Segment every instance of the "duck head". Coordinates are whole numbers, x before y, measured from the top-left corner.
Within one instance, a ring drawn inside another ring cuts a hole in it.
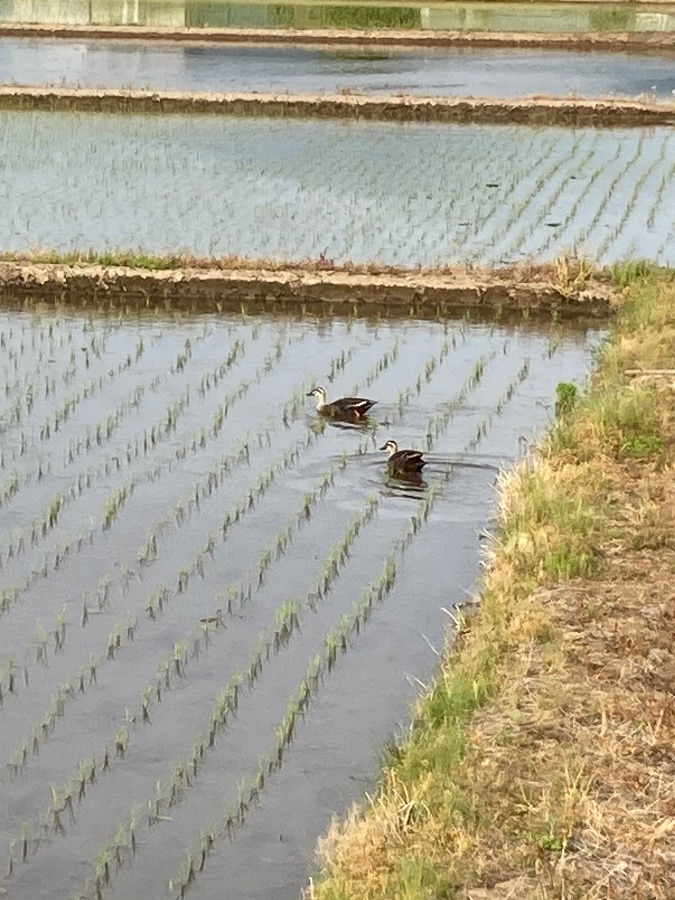
[[[306,396],[316,397],[316,406],[317,410],[322,409],[326,405],[327,399],[327,395],[326,390],[322,387],[317,386],[310,391]]]
[[[398,446],[396,442],[392,440],[388,440],[383,446],[379,448],[382,451],[388,451],[390,457],[398,451]]]

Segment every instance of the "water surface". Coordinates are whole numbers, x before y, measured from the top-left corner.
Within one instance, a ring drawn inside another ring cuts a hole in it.
[[[201,45],[171,43],[140,45],[136,42],[40,40],[0,38],[0,82],[110,88],[124,87],[198,91],[323,92],[344,91],[440,95],[511,96],[576,92],[588,96],[620,94],[672,98],[675,91],[675,54],[662,56],[596,52],[460,48],[439,50],[327,49]]]
[[[122,868],[111,867],[115,896],[163,898],[190,850],[199,856],[201,832],[211,830],[217,844],[194,888],[195,896],[241,900],[268,897],[296,900],[307,879],[315,843],[331,817],[374,785],[382,743],[405,728],[410,703],[433,672],[453,605],[463,603],[477,584],[480,537],[493,509],[495,477],[550,420],[558,381],[583,381],[598,331],[532,319],[513,325],[455,320],[221,316],[30,314],[0,310],[1,487],[16,477],[17,488],[0,507],[0,551],[9,605],[1,608],[0,657],[4,703],[0,708],[0,865],[6,874],[12,852],[14,873],[3,885],[14,900],[79,897],[111,839],[120,846]],[[350,616],[369,583],[378,584],[385,557],[394,553],[397,579],[313,690],[311,705],[277,771],[271,773],[231,845],[224,824],[239,792],[274,752],[276,732],[314,657],[326,652],[326,638]],[[318,381],[335,397],[356,391],[379,401],[366,428],[337,428],[319,420],[305,392]],[[201,736],[208,740],[212,710],[220,692],[241,674],[238,707],[170,806],[171,785]],[[389,437],[427,450],[426,485],[392,481],[377,448]],[[435,506],[403,553],[400,542],[426,493],[435,491]],[[94,760],[97,774],[59,821],[49,811],[54,787],[59,810]],[[300,625],[276,650],[272,639],[288,600],[295,601]],[[55,520],[31,539],[33,523],[43,521],[56,495],[63,499]],[[223,625],[206,633],[199,622],[221,607]],[[245,674],[260,651],[263,672],[250,683]],[[111,499],[125,490],[124,499],[107,522]],[[348,553],[335,555],[344,535],[351,535]],[[128,823],[135,823],[136,853],[131,852]],[[327,588],[317,589],[327,569],[333,573]],[[152,825],[147,816],[157,808],[162,817]],[[25,828],[27,860],[19,862]],[[120,738],[127,742],[123,755],[113,749]],[[9,689],[9,672],[22,675]]]
[[[195,116],[121,116],[101,114],[5,112],[0,115],[0,249],[21,252],[35,247],[104,252],[119,250],[301,260],[324,254],[333,260],[429,266],[470,261],[485,263],[512,262],[527,257],[544,261],[575,249],[605,264],[628,256],[675,264],[675,136],[671,129],[616,130],[374,123]]]

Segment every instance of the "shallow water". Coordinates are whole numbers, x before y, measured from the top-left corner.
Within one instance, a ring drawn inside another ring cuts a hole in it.
[[[0,0],[0,21],[54,24],[79,24],[108,25],[131,24],[172,27],[317,28],[331,27],[354,28],[409,28],[496,31],[573,32],[675,31],[675,6],[662,4],[651,6],[642,3],[635,9],[624,4],[516,3],[503,2],[390,5],[383,3],[355,4],[327,4],[310,2],[297,4],[233,3],[215,0],[76,0]]]
[[[114,88],[123,87],[204,91],[331,92],[346,90],[368,93],[405,93],[427,95],[519,96],[539,93],[556,95],[574,92],[587,96],[644,94],[672,99],[675,88],[675,54],[662,56],[596,52],[592,53],[508,49],[490,50],[468,48],[416,51],[324,49],[203,45],[195,46],[173,43],[139,45],[131,42],[2,38],[0,42],[0,83]]]
[[[0,556],[9,603],[1,611],[0,660],[4,704],[0,707],[0,867],[7,872],[10,841],[15,838],[13,875],[4,885],[16,900],[75,897],[92,875],[92,864],[111,837],[121,846],[121,869],[112,873],[116,897],[164,897],[189,848],[199,857],[201,830],[213,829],[215,847],[194,887],[196,897],[228,897],[295,899],[308,874],[315,842],[333,812],[340,813],[375,780],[380,748],[408,719],[408,705],[433,671],[453,605],[465,602],[478,576],[479,534],[488,525],[497,469],[510,463],[550,420],[558,381],[583,381],[599,331],[528,319],[514,326],[463,321],[255,318],[244,315],[106,318],[0,312],[0,424],[3,450],[0,472]],[[326,636],[345,620],[393,551],[397,564],[396,582],[315,687],[307,715],[231,846],[223,825],[242,779],[250,778],[275,749],[275,732],[313,657],[326,652]],[[244,678],[237,710],[172,806],[166,804],[176,766],[209,729],[209,714],[218,693],[273,635],[285,602],[296,600],[300,627],[266,659],[252,687]],[[317,381],[333,396],[356,392],[379,400],[368,427],[344,429],[319,421],[305,393]],[[377,448],[389,437],[427,450],[426,487],[391,482]],[[356,517],[361,524],[326,590],[316,588],[333,550]],[[95,757],[97,778],[57,821],[49,810],[53,785],[60,805],[78,789],[78,766],[88,771]],[[403,553],[398,543],[427,492],[436,492],[435,505]],[[29,538],[57,495],[64,499],[55,521]],[[125,485],[129,494],[104,528],[110,500]],[[223,609],[223,625],[205,634],[199,620]],[[163,816],[150,828],[147,816],[159,796]],[[137,847],[132,860],[128,826],[133,809]],[[129,732],[125,755],[114,754],[121,729]],[[149,722],[141,721],[145,685],[150,687]],[[178,674],[173,661],[184,641],[187,655]],[[107,648],[119,631],[121,646],[108,659]],[[54,633],[65,625],[64,643],[57,653]],[[152,603],[164,585],[167,591],[161,609]],[[20,864],[25,825],[27,862]],[[56,412],[70,410],[56,428]],[[102,765],[107,744],[111,767]]]
[[[0,115],[0,250],[24,251],[36,247],[64,250],[125,250],[301,260],[325,254],[333,260],[428,266],[457,262],[497,263],[529,257],[544,261],[575,249],[603,263],[633,256],[675,264],[675,168],[675,136],[670,129],[607,130],[489,126],[459,126],[195,116],[123,116],[96,114],[5,112]]]

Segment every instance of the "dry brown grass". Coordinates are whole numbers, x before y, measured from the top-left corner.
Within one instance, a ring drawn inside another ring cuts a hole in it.
[[[498,266],[479,266],[469,262],[463,265],[449,265],[434,267],[409,267],[347,261],[337,264],[323,253],[318,257],[294,261],[272,258],[265,259],[240,256],[206,257],[189,254],[156,255],[138,252],[114,251],[103,253],[92,249],[72,252],[62,252],[45,247],[26,253],[0,252],[0,261],[32,265],[49,264],[80,267],[98,266],[125,267],[153,270],[261,271],[311,273],[324,271],[351,274],[388,275],[410,277],[417,275],[464,278],[469,275],[477,279],[511,282],[552,283],[562,288],[575,288],[582,290],[590,284],[609,284],[611,273],[595,268],[584,258],[571,256],[558,258],[552,263],[527,260]]]
[[[335,823],[319,850],[323,873],[309,889],[314,900],[429,898],[576,900],[671,900],[675,894],[675,402],[672,385],[625,382],[622,373],[628,367],[672,366],[675,359],[675,281],[647,276],[628,288],[629,299],[588,396],[560,423],[543,453],[504,479],[501,494],[501,526],[480,607],[449,651],[432,691],[420,704],[410,742],[393,754],[377,795],[364,810],[355,810],[346,823]]]

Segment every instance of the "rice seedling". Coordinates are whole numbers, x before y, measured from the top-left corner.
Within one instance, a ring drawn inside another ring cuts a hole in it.
[[[398,554],[405,550],[402,537],[386,561],[380,578],[367,587],[361,599],[354,604],[351,615],[345,613],[336,627],[324,637],[322,653],[313,657],[299,687],[288,700],[286,711],[276,730],[275,741],[272,751],[251,778],[241,781],[238,787],[235,812],[226,811],[223,834],[230,840],[236,828],[244,825],[251,803],[258,800],[260,792],[264,787],[267,776],[282,767],[284,751],[292,744],[299,719],[304,721],[313,692],[317,687],[323,673],[330,673],[336,663],[339,652],[347,653],[349,635],[359,632],[369,617],[375,597],[381,602],[393,588],[396,580]],[[425,522],[441,490],[437,485],[421,502],[417,515]],[[177,877],[170,879],[169,887],[172,891],[178,886],[183,895],[188,886],[186,866]],[[208,852],[201,854],[199,871],[203,870],[218,835],[209,830]],[[194,854],[189,850],[187,860],[194,859]],[[196,877],[193,870],[189,883]]]
[[[33,376],[32,400],[25,401],[26,382],[21,362],[13,376],[17,392],[4,400],[6,410],[21,395],[20,420],[7,447],[0,488],[18,473],[19,488],[0,509],[20,510],[21,497],[35,496],[28,525],[17,518],[21,531],[6,532],[0,612],[9,611],[17,602],[41,604],[42,629],[22,637],[23,612],[8,619],[0,680],[0,692],[12,742],[5,759],[10,774],[54,772],[55,795],[29,823],[26,863],[57,839],[65,859],[74,851],[79,831],[70,824],[87,809],[101,857],[86,887],[90,897],[130,878],[129,862],[144,851],[142,831],[160,826],[194,790],[212,753],[226,750],[220,736],[226,728],[236,741],[235,713],[252,709],[288,658],[310,638],[310,614],[326,596],[320,615],[335,615],[336,626],[318,644],[296,693],[280,711],[278,739],[233,795],[224,823],[201,832],[192,850],[196,878],[225,829],[230,834],[252,815],[271,771],[282,762],[317,689],[399,579],[402,552],[418,537],[432,511],[420,506],[403,524],[402,543],[385,552],[376,580],[364,591],[351,561],[355,547],[367,547],[366,524],[387,503],[380,530],[402,527],[389,516],[391,497],[377,490],[381,502],[373,512],[365,495],[349,520],[354,475],[371,483],[370,459],[355,459],[355,448],[370,451],[374,435],[313,431],[304,426],[308,408],[297,383],[285,389],[300,333],[310,350],[321,327],[323,342],[331,338],[332,322],[288,323],[275,335],[268,319],[243,323],[227,317],[192,328],[182,312],[164,319],[145,314],[143,329],[124,342],[115,337],[118,363],[132,362],[141,333],[144,346],[144,398],[107,437],[105,415],[89,427],[89,458],[85,458],[84,403],[65,411],[65,401],[76,397],[85,378],[103,404],[107,363],[73,328],[73,342],[60,349],[58,328],[53,341],[62,361],[54,388]],[[443,362],[452,357],[463,377],[489,390],[488,355],[497,344],[502,355],[501,327],[488,336],[484,371],[474,371],[470,353],[451,355],[452,349],[471,339],[474,326],[416,325],[397,333],[384,316],[363,324],[356,318],[343,327],[332,369],[335,379],[351,383],[365,355],[364,332],[376,348],[363,366],[364,379],[382,377],[381,400],[390,407],[402,380],[410,381],[411,395],[401,394],[402,413],[418,394],[431,415],[445,400]],[[218,693],[200,714],[198,733],[170,738],[172,766],[165,766],[151,748],[186,701],[186,688],[199,703],[202,665],[227,661],[230,640],[235,647],[254,616],[258,617]],[[154,759],[142,816],[131,834],[128,820],[110,831],[94,814],[113,784],[123,784],[125,770],[134,778],[140,759]],[[60,745],[72,741],[73,727],[91,713],[93,743],[56,770]],[[294,558],[323,528],[329,544],[305,575],[293,582]],[[269,402],[257,383],[278,371],[287,416],[263,414]],[[106,727],[97,721],[98,698],[115,697],[118,675],[131,692]],[[244,332],[248,349],[245,373],[218,371]],[[57,492],[64,497],[56,525],[45,534],[31,530]],[[227,342],[209,359],[197,351],[197,340],[208,328]],[[359,612],[329,609],[344,595],[334,591],[337,579],[362,602]],[[125,486],[130,493],[105,531],[105,500]],[[135,372],[118,381],[110,410],[131,391]],[[22,831],[16,827],[11,863],[15,879],[22,859]],[[40,445],[31,423],[42,423],[50,412],[51,439]],[[219,407],[227,414],[217,439],[212,436],[211,417]],[[27,778],[15,778],[7,788],[22,803]],[[224,400],[234,397],[239,383],[249,385],[245,397],[223,409]],[[334,512],[341,515],[341,535],[326,530]],[[159,378],[151,370],[153,354],[167,362]],[[439,335],[431,354],[421,332]],[[264,601],[281,587],[285,588],[266,612]],[[24,430],[28,450],[14,460]],[[537,353],[532,372],[546,363]],[[468,387],[455,409],[466,407]],[[67,595],[68,616],[58,620]],[[155,337],[165,327],[166,345]],[[327,354],[320,367],[332,370]],[[91,516],[93,528],[77,518]]]

